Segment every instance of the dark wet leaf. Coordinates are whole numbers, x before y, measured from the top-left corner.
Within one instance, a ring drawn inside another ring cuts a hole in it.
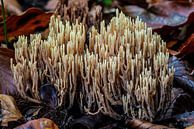
[[[193,96],[192,96],[189,94],[185,92],[180,88],[174,88],[174,100],[172,112],[172,115],[175,115],[183,113],[189,111],[193,111],[194,109],[194,101]]]
[[[169,50],[170,54],[179,56],[183,56],[184,54],[184,56],[190,54],[194,52],[194,34],[193,34],[186,40],[187,41],[183,43],[177,51],[171,50]]]
[[[24,116],[27,121],[28,119],[28,121],[33,119],[37,117],[40,112],[40,110],[43,108],[39,107],[31,107],[26,113],[25,111],[25,116]]]
[[[149,4],[148,5],[147,0],[118,0],[121,6],[128,5],[137,5],[144,8],[147,8]]]
[[[194,12],[192,12],[186,19],[186,21],[184,21],[180,24],[175,26],[165,25],[160,28],[158,28],[154,29],[154,31],[161,35],[162,38],[166,41],[167,41],[167,45],[168,43],[168,42],[172,41],[176,41],[176,42],[180,41],[181,43],[185,41],[193,32],[194,34],[194,30],[192,29],[194,26]]]
[[[174,56],[172,56],[169,60],[169,67],[172,67],[173,66],[175,70],[174,77],[174,87],[178,87],[182,88],[186,92],[191,94],[191,96],[194,92],[194,76],[191,75],[192,69],[188,66],[190,65],[185,62],[187,61],[184,61]]]
[[[6,21],[7,26],[8,38],[9,40],[13,39],[18,36],[21,35],[28,35],[36,32],[43,31],[48,25],[50,19],[50,15],[51,17],[52,13],[46,13],[39,9],[35,8],[30,8],[21,15],[19,16],[13,15],[7,18],[7,23]],[[0,41],[3,42],[4,40],[3,28],[3,24],[0,24]]]
[[[40,95],[39,95],[43,103],[45,103],[45,104],[50,106],[52,108],[57,108],[57,102],[58,104],[57,99],[57,91],[55,87],[53,86],[55,85],[48,84],[44,84],[46,85],[42,85],[40,88],[40,93],[39,91]]]
[[[1,117],[0,115],[1,126],[8,126],[8,122],[14,121],[18,121],[17,120],[22,118],[22,115],[18,109],[16,105],[16,103],[13,97],[8,95],[2,94],[0,94],[0,103]]]
[[[14,85],[13,79],[13,75],[11,71],[10,64],[10,58],[14,58],[14,51],[10,49],[4,48],[0,48],[0,93],[5,94],[12,94],[16,93],[16,89]]]
[[[183,113],[189,111],[193,111],[194,109],[194,102],[193,97],[189,94],[183,91],[183,89],[179,88],[173,88],[172,90],[171,103],[166,112],[165,114],[164,112],[162,119],[155,121],[155,122],[163,124],[162,123],[168,124],[167,123],[169,124],[172,123],[175,123],[174,116],[175,115]]]
[[[181,124],[180,127],[181,125],[183,129],[184,128],[190,126],[194,124],[194,111],[190,112],[188,112],[181,114],[175,116],[175,118],[179,125],[180,124]]]
[[[71,128],[74,129],[82,128],[83,129],[94,129],[102,127],[102,128],[106,125],[108,127],[117,126],[112,123],[113,122],[115,121],[112,121],[112,119],[106,116],[99,114],[96,115],[86,115],[79,118],[75,120],[72,124]],[[111,125],[112,124],[114,125]]]
[[[98,116],[85,115],[87,116],[84,116],[80,118],[75,120],[72,125],[72,129],[82,128],[83,129],[93,129],[97,124],[102,123],[101,118],[100,120]]]
[[[160,28],[166,25],[171,26],[177,26],[186,22],[189,16],[194,10],[194,3],[188,2],[184,2],[168,1],[164,1],[162,2],[158,2],[154,4],[152,4],[149,8],[145,9],[135,5],[129,5],[122,8],[122,11],[126,14],[132,17],[134,17],[138,16],[145,22],[150,26],[155,29],[158,28]]]
[[[51,120],[46,118],[39,118],[41,119],[32,120],[22,125],[15,128],[13,129],[59,129],[55,123]]]
[[[101,129],[114,129],[118,128],[118,123],[112,123],[114,124],[109,124],[105,126],[98,128]]]
[[[137,129],[173,129],[175,128],[166,127],[168,126],[154,124],[147,121],[142,120],[138,119],[127,119],[126,122],[126,124],[128,128]]]

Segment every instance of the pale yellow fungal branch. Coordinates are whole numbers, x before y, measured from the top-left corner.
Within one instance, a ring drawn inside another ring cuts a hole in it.
[[[39,89],[45,80],[50,83],[54,84],[58,92],[58,106],[65,104],[67,108],[71,108],[75,101],[76,96],[76,103],[79,103],[81,110],[89,114],[96,114],[100,112],[115,118],[120,118],[120,113],[114,110],[119,107],[122,107],[124,113],[131,117],[149,120],[159,119],[161,115],[165,112],[170,103],[172,81],[174,69],[172,68],[168,68],[168,61],[169,55],[166,49],[166,46],[158,34],[153,33],[151,28],[147,27],[145,23],[138,18],[134,20],[127,17],[122,13],[119,14],[117,10],[116,18],[115,16],[106,27],[104,22],[101,22],[99,33],[93,26],[89,35],[89,46],[85,46],[86,40],[86,32],[83,24],[78,24],[78,20],[74,25],[67,21],[63,24],[60,19],[61,18],[52,16],[49,27],[50,32],[47,40],[42,40],[40,35],[32,35],[28,41],[26,37],[21,36],[15,46],[15,64],[11,63],[11,67],[14,74],[14,78],[15,84],[21,96],[30,100],[40,102],[39,93]],[[27,94],[26,91],[30,91],[31,95]]]

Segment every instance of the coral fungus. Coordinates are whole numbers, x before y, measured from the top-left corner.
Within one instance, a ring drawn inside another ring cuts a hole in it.
[[[119,118],[121,114],[126,114],[131,117],[145,119],[152,121],[153,119],[158,118],[164,113],[169,105],[171,96],[171,90],[173,75],[173,68],[168,68],[168,61],[169,55],[167,51],[165,42],[162,41],[159,35],[153,34],[152,29],[147,27],[145,23],[138,18],[134,20],[127,17],[122,13],[118,14],[118,10],[115,18],[114,16],[106,27],[104,22],[101,22],[99,33],[93,26],[89,35],[89,45],[85,45],[86,39],[86,35],[85,26],[78,22],[74,24],[67,21],[63,24],[59,17],[52,16],[49,27],[50,32],[47,40],[42,40],[40,34],[32,35],[29,40],[24,36],[20,36],[18,41],[15,45],[15,63],[11,62],[11,67],[14,74],[14,78],[15,84],[21,96],[32,101],[41,102],[39,95],[39,91],[40,85],[44,84],[45,80],[54,85],[58,92],[58,106],[64,105],[68,108],[71,108],[74,102],[79,103],[81,110],[92,115],[100,112],[115,118]],[[123,113],[117,111],[117,108],[121,108]]]

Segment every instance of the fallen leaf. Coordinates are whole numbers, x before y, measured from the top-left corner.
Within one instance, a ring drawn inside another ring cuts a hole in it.
[[[6,48],[1,48],[0,46],[0,93],[3,94],[14,94],[16,93],[16,89],[14,85],[13,79],[13,75],[10,67],[10,59],[13,58],[14,58],[14,51],[10,49]]]
[[[194,52],[194,34],[193,34],[189,37],[190,38],[186,40],[188,41],[186,41],[181,45],[177,51],[171,50],[169,49],[170,54],[172,55],[183,56],[184,55],[185,56]]]
[[[194,129],[194,125],[190,126],[184,129]]]
[[[96,114],[98,115],[85,115],[77,119],[74,119],[76,120],[72,123],[71,128],[74,129],[82,128],[87,129],[93,129],[98,128],[103,125],[109,125],[112,121],[113,120],[109,117],[105,116],[101,114]]]
[[[157,32],[160,36],[161,34],[162,39],[166,41],[167,42],[167,46],[170,51],[171,51],[173,55],[179,55],[178,50],[182,44],[188,40],[194,32],[194,28],[193,30],[194,24],[194,12],[192,13],[191,13],[187,19],[187,21],[183,22],[184,23],[177,26],[170,26],[166,25],[160,28],[154,29],[154,32]]]
[[[174,87],[179,87],[181,88],[186,92],[192,95],[194,94],[194,76],[191,75],[192,69],[193,68],[190,68],[188,63],[185,61],[181,60],[181,59],[174,56],[172,56],[169,60],[169,67],[173,67],[175,70],[174,77],[174,81],[173,83]]]
[[[97,115],[94,116],[90,115],[86,115],[84,116],[83,116],[75,120],[72,124],[72,129],[82,128],[87,129],[91,129],[95,128],[96,125],[99,125],[99,123],[102,123],[101,116]]]
[[[177,125],[176,124],[176,120],[175,122],[174,116],[176,115],[190,111],[193,111],[194,107],[194,100],[192,96],[192,95],[189,94],[184,91],[183,89],[179,88],[173,88],[172,90],[171,99],[171,103],[167,110],[163,115],[163,117],[159,120],[157,120],[157,123],[162,123],[160,124],[164,123],[168,125],[171,124]]]
[[[8,124],[8,122],[15,121],[16,121],[21,118],[22,118],[22,115],[18,109],[16,105],[16,103],[13,97],[8,95],[0,94],[0,100],[1,106],[0,104],[1,108],[0,106],[2,116],[1,117],[1,126],[7,126]]]
[[[51,17],[52,13],[46,13],[39,9],[35,8],[29,8],[29,9],[19,16],[13,15],[7,18],[7,23],[6,21],[7,27],[8,39],[10,39],[14,37],[16,37],[20,35],[27,35],[40,31],[42,31],[47,27],[50,20],[50,15]],[[3,24],[0,24],[0,42],[3,42],[4,40],[3,28]]]
[[[122,8],[122,11],[126,14],[132,17],[136,17],[139,16],[143,21],[147,23],[147,25],[155,29],[161,28],[165,25],[172,26],[177,26],[186,22],[188,18],[188,17],[194,10],[194,3],[186,2],[181,2],[181,5],[180,2],[172,1],[164,1],[162,2],[157,2],[156,4],[152,4],[148,9],[145,9],[135,5],[131,5],[125,6]]]
[[[15,128],[13,129],[29,129],[27,128],[32,129],[59,129],[55,123],[51,120],[46,118],[42,118],[38,119],[29,121],[26,123],[22,125]]]
[[[190,112],[188,112],[181,114],[175,116],[176,121],[181,124],[182,128],[189,127],[187,126],[192,126],[194,123],[194,111]]]
[[[138,119],[127,119],[126,122],[126,124],[128,128],[139,129],[174,129],[176,128],[171,128],[163,125],[159,125],[151,123],[147,121]]]
[[[57,107],[57,91],[55,87],[53,86],[55,85],[48,84],[44,84],[46,85],[42,85],[40,88],[39,96],[40,96],[42,102],[48,106],[54,109],[58,108]]]

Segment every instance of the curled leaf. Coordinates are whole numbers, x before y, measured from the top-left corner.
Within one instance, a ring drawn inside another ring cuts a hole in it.
[[[99,115],[95,116],[97,115],[93,116],[91,115],[87,115],[85,116],[84,116],[75,120],[72,125],[72,129],[82,128],[85,129],[92,129],[97,125],[100,123],[102,123],[101,119],[98,118],[100,118]]]
[[[41,119],[32,120],[22,125],[15,128],[13,129],[59,129],[55,123],[51,120],[46,118],[39,118]]]
[[[190,74],[192,71],[192,70],[186,62],[187,61],[184,61],[174,56],[172,56],[169,60],[169,67],[172,67],[173,66],[175,70],[174,77],[174,84],[172,84],[176,87],[179,87],[186,91],[187,92],[191,94],[193,94],[194,92],[194,77]]]
[[[39,9],[35,8],[29,8],[29,9],[19,16],[13,15],[7,18],[7,23],[6,21],[7,27],[8,39],[12,39],[20,35],[28,35],[35,32],[44,30],[47,27],[50,20],[50,15],[51,17],[52,13],[46,13]],[[4,41],[3,26],[4,25],[0,24],[0,42]]]
[[[2,115],[0,119],[1,119],[1,126],[7,126],[8,124],[8,122],[20,120],[18,119],[22,118],[22,115],[18,109],[16,105],[15,101],[13,97],[8,95],[0,94],[0,100],[1,106],[0,110],[1,108],[1,113]]]
[[[190,112],[188,112],[181,114],[175,116],[175,118],[179,125],[180,123],[182,127],[180,128],[183,128],[194,125],[194,111]]]
[[[166,25],[171,26],[177,26],[186,22],[189,16],[194,10],[194,3],[186,2],[188,1],[183,2],[171,1],[164,1],[162,2],[157,2],[154,4],[150,5],[150,7],[146,9],[142,8],[138,6],[133,5],[125,6],[126,7],[122,8],[122,11],[130,16],[134,17],[138,16],[145,22],[150,26],[155,29],[161,28]]]

